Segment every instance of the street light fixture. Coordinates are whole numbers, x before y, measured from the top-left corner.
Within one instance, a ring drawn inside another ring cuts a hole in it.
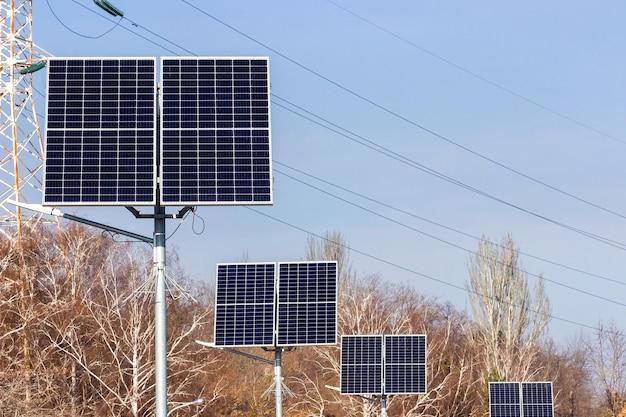
[[[167,413],[166,417],[168,417],[175,411],[181,408],[199,404],[203,403],[204,399],[203,398],[199,398],[195,400],[190,402],[183,403],[173,408]]]

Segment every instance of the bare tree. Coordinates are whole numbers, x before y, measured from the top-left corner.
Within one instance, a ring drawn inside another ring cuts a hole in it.
[[[587,347],[590,353],[590,360],[593,373],[602,391],[597,394],[605,397],[602,405],[607,411],[609,416],[617,416],[626,405],[626,336],[622,330],[621,331],[613,321],[607,325],[600,323],[593,337],[588,339],[587,343]]]
[[[68,318],[52,316],[46,322],[48,328],[45,334],[56,349],[71,359],[81,370],[89,382],[89,389],[93,392],[89,398],[98,414],[141,416],[153,407],[154,375],[154,332],[153,301],[149,285],[152,275],[144,270],[137,262],[137,254],[127,250],[122,246],[111,247],[106,269],[100,270],[98,276],[91,281],[79,301],[84,313]],[[169,389],[170,398],[186,401],[196,399],[203,392],[190,392],[191,388],[198,389],[194,381],[210,364],[197,358],[197,348],[193,342],[197,330],[207,324],[208,309],[198,309],[194,312],[185,314],[181,310],[189,311],[194,306],[186,305],[184,300],[170,301],[168,349]]]
[[[538,344],[548,324],[551,310],[549,301],[544,291],[543,278],[539,277],[533,290],[519,260],[519,252],[511,236],[506,236],[500,244],[493,244],[484,237],[479,243],[478,251],[470,261],[469,267],[470,277],[466,286],[471,304],[474,322],[466,328],[466,333],[474,346],[479,348],[486,371],[495,379],[526,380],[532,377],[538,370],[534,361],[538,353]]]
[[[154,387],[154,338],[153,303],[151,287],[151,254],[149,250],[139,250],[131,244],[116,243],[107,236],[80,225],[71,224],[66,227],[43,227],[29,231],[28,237],[20,247],[0,237],[0,405],[0,415],[17,416],[72,416],[89,415],[140,416],[148,414],[153,407]],[[168,300],[168,371],[169,401],[175,404],[203,397],[205,407],[221,397],[224,385],[213,366],[219,358],[214,355],[207,357],[193,341],[210,330],[212,289],[185,279],[180,268],[174,263],[175,279],[189,286],[192,298],[172,298]],[[27,286],[22,290],[21,273],[27,278]],[[37,393],[28,398],[27,392]]]
[[[393,396],[389,402],[389,410],[392,415],[414,416],[469,415],[473,414],[477,388],[482,380],[472,353],[467,347],[462,328],[464,316],[452,308],[451,304],[441,303],[417,293],[414,288],[400,285],[396,287],[393,304],[400,315],[408,318],[408,325],[401,330],[405,333],[427,335],[427,392],[422,395]]]
[[[587,345],[588,341],[581,333],[567,342],[565,347],[558,347],[552,342],[544,343],[540,361],[544,364],[546,379],[553,381],[553,391],[555,415],[563,417],[575,417],[590,416],[598,403],[593,375],[590,371],[591,367],[591,351]]]
[[[45,230],[28,226],[27,232],[20,240],[8,240],[4,238],[0,244],[0,358],[0,400],[3,414],[25,416],[70,415],[69,403],[62,394],[63,387],[58,383],[64,379],[60,375],[61,365],[47,349],[45,343],[41,340],[39,331],[42,321],[55,310],[49,306],[47,294],[38,281],[44,267],[42,261],[48,257],[49,248],[44,243],[50,241],[50,235]]]
[[[306,261],[337,261],[338,271],[338,293],[341,293],[345,288],[352,275],[349,244],[344,235],[336,231],[331,232],[327,231],[322,237],[317,237],[312,235],[308,235],[306,247]]]

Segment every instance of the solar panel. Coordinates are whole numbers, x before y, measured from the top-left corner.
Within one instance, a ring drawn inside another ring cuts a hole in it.
[[[336,343],[336,262],[322,262],[277,263],[257,263],[217,264],[217,273],[214,342],[216,346],[230,347],[259,346],[288,346],[326,344]]]
[[[516,382],[498,382],[500,383],[489,382],[490,413],[491,417],[516,417],[520,416],[521,412],[520,385]]]
[[[337,285],[337,262],[309,262],[279,263],[278,298],[277,345],[282,346],[335,344],[337,328],[336,311]]]
[[[341,345],[341,380],[340,393],[345,394],[368,394],[372,395],[393,394],[418,394],[426,392],[426,335],[357,335],[355,336],[342,336]]]
[[[382,361],[383,337],[380,335],[343,335],[341,338],[341,359],[340,390],[341,394],[363,395],[370,394],[375,395],[383,393],[383,366]]]
[[[161,203],[165,205],[217,205],[240,204],[272,204],[272,184],[270,146],[269,63],[266,57],[239,57],[235,58],[215,57],[169,57],[162,59],[162,111],[161,164],[162,168]]]
[[[384,341],[385,350],[384,371],[384,390],[385,394],[418,394],[426,392],[426,335],[386,335]]]
[[[529,382],[527,383],[522,383],[522,393],[523,415],[525,417],[553,417],[553,405],[552,386],[551,382]]]
[[[551,382],[490,382],[489,387],[490,411],[491,417],[553,417],[554,414],[553,409],[552,386]]]
[[[155,171],[156,93],[155,58],[49,58],[47,66],[47,92],[43,205],[154,205],[156,177]]]
[[[275,291],[275,263],[259,263],[257,264],[217,264],[217,273],[214,340],[216,346],[230,347],[239,346],[272,346],[274,342],[274,313]]]

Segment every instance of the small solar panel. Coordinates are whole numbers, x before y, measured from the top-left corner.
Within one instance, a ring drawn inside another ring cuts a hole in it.
[[[241,204],[272,204],[272,187],[270,141],[270,118],[269,63],[267,57],[168,57],[162,59],[162,111],[161,164],[162,168],[161,201],[162,205],[218,205]]]
[[[553,409],[552,386],[552,382],[490,382],[489,387],[490,413],[491,417],[553,417],[554,413]]]
[[[154,205],[156,184],[156,75],[154,58],[49,58],[47,66],[47,92],[43,205]]]
[[[426,335],[386,335],[384,341],[385,350],[384,373],[384,390],[385,394],[420,394],[426,392]]]
[[[214,340],[216,346],[230,347],[241,346],[274,346],[275,267],[275,263],[255,263],[253,264],[217,264],[217,273]]]
[[[527,383],[522,383],[522,393],[523,415],[525,417],[554,417],[553,406],[552,386],[551,382],[529,382]]]
[[[282,346],[313,345],[336,344],[337,324],[336,314],[337,304],[337,262],[331,262],[309,262],[279,263],[278,296],[277,345]]]
[[[341,382],[340,393],[345,394],[368,394],[372,395],[411,394],[426,393],[426,335],[362,335],[350,336],[342,336],[341,343]]]
[[[382,361],[383,355],[383,339],[382,335],[343,335],[341,338],[341,361],[340,390],[341,394],[362,395],[370,394],[375,395],[383,393],[383,365]]]
[[[491,417],[519,417],[521,413],[520,385],[516,382],[498,382],[500,383],[489,382],[490,413]]]
[[[317,345],[336,343],[336,279],[337,263],[333,262],[269,263],[218,264],[217,271],[214,342],[216,346],[232,347]]]

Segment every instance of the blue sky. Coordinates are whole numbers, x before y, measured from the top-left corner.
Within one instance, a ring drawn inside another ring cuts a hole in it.
[[[245,253],[250,261],[290,261],[303,259],[307,235],[339,230],[351,244],[353,269],[360,275],[379,274],[385,280],[413,285],[425,294],[467,309],[467,295],[462,289],[468,277],[467,263],[481,235],[498,242],[510,233],[523,254],[520,258],[532,284],[542,272],[554,314],[549,331],[558,342],[623,315],[626,256],[624,160],[626,141],[623,110],[626,106],[625,3],[617,1],[541,1],[509,2],[314,0],[305,2],[240,0],[236,2],[115,0],[111,2],[125,13],[125,19],[112,18],[88,0],[34,1],[33,40],[53,56],[269,56],[272,94],[272,142],[274,165],[274,205],[266,207],[199,207],[194,218],[168,222],[169,248],[176,247],[185,269],[197,278],[214,281],[215,263],[239,261]],[[81,207],[64,211],[151,236],[152,222],[134,219],[125,209]],[[35,75],[38,92],[45,92],[45,74]],[[45,99],[38,95],[41,116]]]

